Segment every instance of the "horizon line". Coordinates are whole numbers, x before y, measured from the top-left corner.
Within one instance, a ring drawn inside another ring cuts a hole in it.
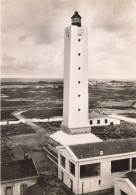
[[[45,77],[47,78],[40,78],[36,77],[38,78],[32,77],[26,77],[28,78],[20,77],[1,77],[1,81],[3,79],[40,79],[38,80],[43,79],[59,79],[64,80],[64,78],[56,78],[58,77],[51,78]],[[127,78],[129,79],[121,78],[89,78],[87,79],[100,80],[124,80],[128,81],[126,80],[136,81],[136,79],[131,79]]]

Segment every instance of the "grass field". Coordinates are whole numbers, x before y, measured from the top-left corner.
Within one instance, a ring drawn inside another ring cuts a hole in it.
[[[1,93],[3,94],[2,99],[2,109],[4,110],[9,109],[7,110],[14,109],[16,110],[21,109],[26,109],[27,107],[28,112],[24,113],[25,116],[29,118],[47,118],[53,116],[62,116],[63,98],[63,84],[60,80],[60,82],[49,82],[51,83],[45,82],[24,82],[6,83],[2,83],[2,88]],[[95,82],[89,86],[89,109],[93,110],[98,109],[104,110],[110,114],[114,112],[117,113],[136,113],[136,108],[133,106],[136,101],[135,96],[136,98],[136,85],[132,82]],[[2,120],[7,119],[7,117],[3,111],[2,116]],[[130,115],[130,117],[134,117],[134,115]]]
[[[63,122],[59,121],[56,121],[52,122],[43,123],[39,122],[41,123],[36,123],[37,125],[47,130],[45,131],[49,134],[53,133],[60,130],[61,126],[61,123]]]
[[[136,113],[124,113],[124,116],[132,118],[136,118]]]
[[[2,122],[4,120],[15,120],[13,121],[18,120],[11,114],[15,111],[17,110],[10,110],[12,109],[7,110],[3,110],[2,108],[1,113],[1,118]]]
[[[100,138],[104,140],[111,139],[120,139],[131,138],[136,137],[136,124],[126,123],[128,122],[121,121],[121,124],[119,125],[102,126],[100,127],[92,127],[92,128],[91,132]]]
[[[52,83],[44,82],[31,82],[27,83],[23,82],[16,82],[14,83],[2,83],[2,117],[1,115],[2,120],[17,120],[11,114],[16,111],[28,110],[22,114],[27,118],[49,118],[55,116],[62,116],[63,100],[63,82],[50,82]],[[47,173],[51,172],[52,175],[57,173],[56,166],[51,163],[46,154],[42,149],[43,146],[47,146],[48,140],[49,135],[59,130],[61,126],[61,122],[33,123],[31,125],[29,121],[29,125],[22,123],[15,125],[10,125],[2,126],[1,129],[2,140],[6,140],[6,144],[2,148],[2,162],[5,161],[23,159],[24,157],[24,152],[28,154],[30,158],[34,159],[36,166],[39,172],[47,171]],[[123,83],[113,82],[112,83],[106,82],[97,82],[89,85],[89,109],[94,110],[100,110],[110,114],[113,113],[121,114],[132,118],[136,118],[136,108],[133,106],[136,101],[136,84],[127,82]],[[117,126],[92,127],[92,133],[104,140],[112,139],[116,139],[136,137],[136,124],[132,124],[121,121],[121,124]],[[47,182],[46,191],[50,186],[50,192],[55,186],[51,180],[51,184]],[[42,177],[38,182],[42,183],[44,179],[46,180],[48,179]]]
[[[1,128],[1,135],[2,137],[6,137],[16,135],[26,134],[35,133],[35,130],[29,125],[22,123],[18,123],[20,124],[17,124],[13,125],[15,124],[2,125]]]
[[[23,113],[24,116],[28,118],[42,118],[40,119],[48,118],[56,116],[62,116],[62,108],[48,108],[50,109],[44,108],[46,109],[41,109],[35,110],[37,109],[33,110],[35,109],[31,110],[28,111]]]

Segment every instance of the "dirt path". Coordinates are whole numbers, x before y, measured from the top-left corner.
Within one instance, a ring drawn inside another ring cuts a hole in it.
[[[29,155],[29,157],[34,159],[36,165],[39,172],[44,171],[48,171],[50,167],[49,167],[50,165],[47,157],[45,153],[44,151],[43,153],[42,147],[46,145],[48,142],[48,137],[45,132],[46,130],[42,131],[41,131],[31,134],[17,135],[9,137],[9,139],[7,143],[8,148],[10,148],[11,153],[14,157],[15,160],[23,159],[24,157],[24,152]]]
[[[136,119],[135,118],[131,118],[120,115],[116,115],[112,114],[114,115],[109,115],[109,117],[110,117],[121,120],[132,123],[136,123]]]
[[[36,124],[29,119],[23,116],[22,113],[27,111],[28,110],[25,110],[21,111],[17,111],[12,114],[18,119],[21,120],[25,119],[24,122],[26,124],[31,126],[36,132],[37,133],[26,134],[10,136],[8,140],[7,141],[7,145],[10,150],[12,155],[13,155],[16,160],[21,159],[24,157],[24,147],[25,149],[25,153],[27,153],[31,159],[32,158],[33,158],[36,164],[38,171],[48,171],[50,165],[46,156],[42,149],[42,147],[46,145],[48,142],[48,138],[47,129],[41,127]]]
[[[17,111],[12,113],[13,116],[20,120],[25,119],[24,122],[28,125],[29,125],[38,133],[40,131],[44,131],[44,133],[46,133],[45,129],[39,126],[32,122],[32,120],[23,116],[23,115],[21,114],[25,112],[29,110],[25,110],[23,111]]]

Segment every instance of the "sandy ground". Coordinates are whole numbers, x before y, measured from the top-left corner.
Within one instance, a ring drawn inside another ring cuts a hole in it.
[[[48,129],[46,129],[34,123],[30,120],[26,120],[26,124],[31,126],[36,132],[36,133],[29,134],[19,135],[10,136],[8,140],[7,141],[7,145],[10,149],[11,153],[14,157],[16,159],[23,159],[24,157],[24,153],[28,154],[30,158],[33,158],[39,172],[50,171],[48,170],[52,171],[54,166],[47,157],[45,152],[43,151],[42,147],[46,145],[47,145],[48,141],[49,133]],[[24,119],[23,115],[21,114],[25,111],[20,111],[18,112],[14,112],[13,115],[20,120]]]
[[[11,153],[14,155],[15,159],[20,159],[24,158],[24,153],[27,153],[31,159],[32,158],[33,158],[37,167],[38,171],[48,171],[49,169],[49,161],[46,156],[45,152],[42,150],[42,146],[45,146],[48,142],[48,135],[46,135],[46,130],[42,128],[41,128],[37,125],[33,124],[33,127],[37,129],[36,133],[32,134],[18,135],[9,137],[9,139],[7,143],[7,146],[11,149]]]

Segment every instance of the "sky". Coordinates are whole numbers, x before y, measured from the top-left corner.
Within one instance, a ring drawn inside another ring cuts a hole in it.
[[[136,79],[136,0],[2,0],[1,7],[2,18],[1,23],[2,28],[1,33],[2,48],[1,57],[1,73],[3,78],[63,78],[64,60],[64,28],[71,25],[71,17],[77,9],[82,18],[82,26],[88,26],[88,69],[89,79]]]

